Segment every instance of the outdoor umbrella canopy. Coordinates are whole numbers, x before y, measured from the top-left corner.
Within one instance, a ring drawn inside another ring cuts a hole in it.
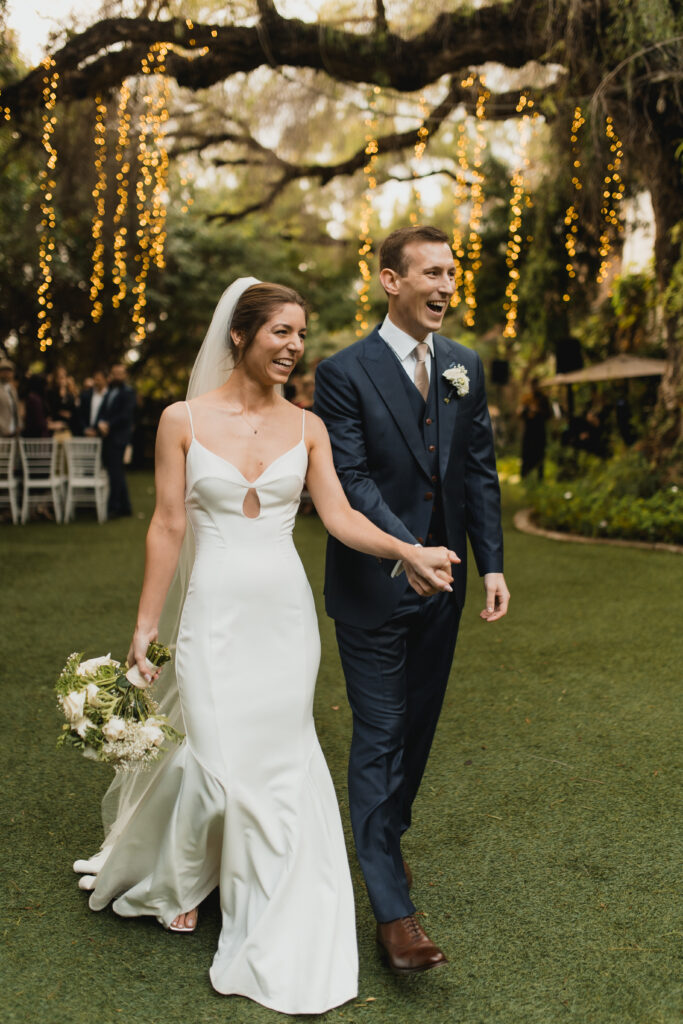
[[[659,376],[664,374],[666,363],[665,359],[644,358],[626,354],[620,354],[588,367],[571,372],[558,374],[541,382],[541,387],[548,387],[559,384],[568,384],[622,379],[634,377]]]

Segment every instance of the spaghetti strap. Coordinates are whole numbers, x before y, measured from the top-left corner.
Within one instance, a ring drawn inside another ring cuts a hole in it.
[[[302,408],[302,430],[301,441],[305,440],[304,439],[305,429],[305,418],[306,410]]]
[[[186,406],[188,414],[191,430],[193,440],[195,439],[195,435],[192,415],[191,412],[189,402],[185,401],[184,403]]]

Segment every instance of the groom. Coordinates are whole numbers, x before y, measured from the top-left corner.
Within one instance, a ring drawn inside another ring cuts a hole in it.
[[[387,532],[413,544],[444,545],[454,550],[462,561],[453,567],[452,592],[426,593],[422,582],[399,564],[354,552],[330,537],[328,542],[325,582],[326,611],[334,620],[354,723],[349,766],[349,801],[356,848],[377,922],[377,940],[391,969],[401,973],[423,971],[447,962],[444,955],[419,926],[410,896],[411,873],[401,854],[400,840],[411,823],[411,809],[425,768],[449,676],[465,594],[467,537],[470,541],[487,596],[481,617],[491,623],[506,614],[509,596],[503,575],[499,490],[482,364],[475,352],[438,334],[454,288],[454,264],[447,234],[432,226],[411,226],[392,232],[380,249],[380,280],[389,301],[385,321],[365,338],[321,363],[317,370],[315,408],[329,430],[337,472],[351,504]]]

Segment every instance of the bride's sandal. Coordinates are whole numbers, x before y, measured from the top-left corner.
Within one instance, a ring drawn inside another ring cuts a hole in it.
[[[168,930],[179,933],[191,933],[195,931],[198,921],[198,910],[197,909],[178,915],[168,927]],[[194,915],[194,923],[188,924],[188,918],[192,919],[192,915]],[[186,923],[182,924],[175,923],[182,919]]]

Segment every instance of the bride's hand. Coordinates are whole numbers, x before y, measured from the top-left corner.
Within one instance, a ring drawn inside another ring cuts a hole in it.
[[[456,553],[444,547],[420,547],[416,546],[410,548],[403,560],[408,581],[414,590],[421,596],[428,596],[440,591],[452,591],[451,583],[453,579],[451,569],[451,564],[457,564],[461,561]]]
[[[158,667],[151,673],[146,657],[146,654],[150,643],[158,639],[158,631],[156,628],[152,629],[143,629],[139,627],[135,630],[133,639],[128,653],[127,660],[129,667],[135,665],[146,680],[153,683],[158,677],[161,671]]]

